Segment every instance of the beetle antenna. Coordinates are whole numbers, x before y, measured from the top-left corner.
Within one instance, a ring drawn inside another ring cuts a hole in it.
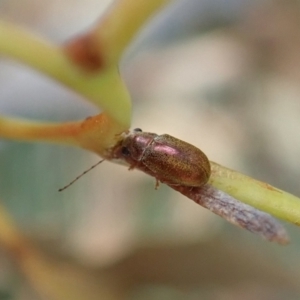
[[[74,183],[83,176],[94,168],[100,164],[104,161],[104,159],[98,162],[94,165],[92,166],[88,169],[78,176],[68,184],[62,188],[61,187],[58,191],[60,192],[66,189]]]

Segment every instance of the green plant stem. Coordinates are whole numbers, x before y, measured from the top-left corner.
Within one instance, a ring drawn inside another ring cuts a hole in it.
[[[23,119],[10,118],[4,117],[0,117],[0,137],[5,139],[10,139],[22,141],[31,141],[48,142],[65,144],[72,145],[79,145],[79,143],[75,138],[77,134],[79,127],[79,123],[76,127],[76,122],[72,123],[49,123],[35,122]]]
[[[94,73],[86,72],[74,63],[66,54],[63,47],[59,47],[51,44],[16,26],[5,22],[0,22],[0,54],[4,55],[17,60],[55,79],[83,95],[91,102],[101,108],[117,122],[123,126],[124,131],[130,127],[131,117],[131,103],[129,95],[119,75],[117,64],[125,48],[146,20],[160,8],[171,0],[164,0],[140,1],[132,0],[120,0],[115,3],[92,32],[91,36],[94,40],[93,45],[98,46],[94,51],[105,58],[105,67]]]
[[[235,198],[260,210],[267,212],[276,217],[300,226],[300,199],[288,193],[278,189],[266,183],[261,182],[235,171],[222,166],[211,161],[212,173],[209,183],[215,187],[227,193]]]
[[[155,13],[172,0],[154,0],[148,1],[126,0],[119,0],[114,3],[111,8],[103,17],[97,25],[93,32],[93,36],[96,40],[96,44],[100,47],[99,52],[103,46],[104,51],[102,50],[104,55],[110,63],[118,62],[125,48],[140,29],[143,24]]]
[[[95,152],[105,158],[108,154],[109,149],[120,139],[120,134],[123,130],[122,126],[120,126],[106,114],[103,113],[98,115],[91,117],[81,121],[57,123],[35,122],[17,118],[0,117],[0,137],[10,139],[32,142],[33,141],[54,143],[80,147]]]
[[[83,95],[91,102],[101,108],[126,130],[130,127],[131,115],[131,103],[129,95],[126,88],[119,75],[117,65],[111,67],[103,72],[95,74],[89,74],[84,72],[69,60],[62,49],[42,40],[20,28],[11,24],[4,22],[0,22],[0,54],[4,55],[17,60],[55,79]]]

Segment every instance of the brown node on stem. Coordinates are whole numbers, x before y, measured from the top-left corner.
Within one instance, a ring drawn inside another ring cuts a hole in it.
[[[73,39],[68,42],[64,45],[64,49],[66,53],[71,60],[82,68],[87,71],[92,72],[98,71],[104,67],[104,59],[102,55],[101,51],[99,51],[99,45],[97,45],[93,35],[90,33],[88,33]]]

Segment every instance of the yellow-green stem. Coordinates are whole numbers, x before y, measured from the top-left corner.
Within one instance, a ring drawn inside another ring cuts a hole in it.
[[[278,189],[266,183],[261,182],[235,171],[222,166],[211,161],[212,173],[209,183],[215,187],[227,193],[237,199],[258,209],[269,213],[281,219],[295,224],[300,225],[300,199],[288,193]]]
[[[100,107],[118,123],[122,125],[124,130],[130,128],[131,114],[131,101],[127,90],[119,75],[117,64],[112,66],[100,73],[94,74],[85,73],[70,60],[68,58],[62,49],[48,42],[42,40],[20,28],[11,24],[4,22],[0,22],[0,54],[10,57],[28,65],[68,86],[86,97],[86,99]]]
[[[13,118],[0,117],[0,137],[10,139],[26,141],[34,141],[55,143],[76,146],[90,150],[104,157],[106,157],[108,151],[116,142],[120,137],[120,134],[124,129],[116,123],[107,115],[103,113],[96,116],[90,117],[83,121],[60,123],[49,123],[35,122]]]
[[[125,0],[119,0],[114,3],[111,8],[101,20],[95,29],[93,35],[100,49],[104,49],[103,54],[110,63],[118,62],[125,48],[141,27],[155,12],[172,0],[155,0],[147,1]]]

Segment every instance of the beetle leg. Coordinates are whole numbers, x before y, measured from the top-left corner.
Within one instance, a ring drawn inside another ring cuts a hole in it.
[[[131,164],[128,169],[129,171],[134,169],[136,165],[137,164]]]
[[[157,190],[160,184],[158,179],[156,178],[155,190]]]

